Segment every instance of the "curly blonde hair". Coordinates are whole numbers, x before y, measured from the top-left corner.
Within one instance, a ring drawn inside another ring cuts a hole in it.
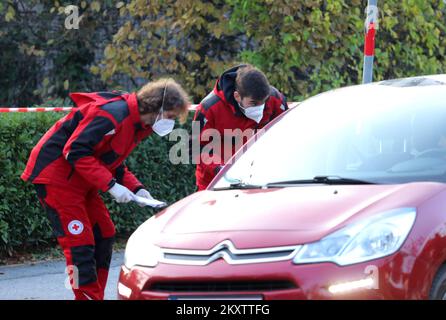
[[[163,110],[168,111],[179,111],[179,119],[182,124],[186,121],[188,114],[188,110],[191,103],[188,95],[182,87],[173,78],[161,78],[161,79],[148,83],[141,88],[137,93],[138,106],[140,114],[157,113],[160,111],[164,97],[164,105]]]

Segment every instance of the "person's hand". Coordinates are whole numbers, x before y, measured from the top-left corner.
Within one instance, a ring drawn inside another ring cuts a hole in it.
[[[141,189],[136,192],[136,194],[137,196],[148,199],[153,200],[155,199],[151,196],[150,192],[145,189]],[[141,207],[142,207],[146,206],[143,204],[139,204],[139,203],[137,204]]]
[[[115,198],[116,202],[121,203],[127,203],[133,200],[134,199],[134,195],[129,189],[122,185],[118,183],[115,183],[112,188],[111,188],[107,191]]]

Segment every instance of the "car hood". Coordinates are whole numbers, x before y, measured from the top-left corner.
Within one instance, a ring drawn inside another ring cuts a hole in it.
[[[166,209],[156,217],[160,225],[155,240],[156,245],[166,248],[207,250],[228,238],[238,249],[293,245],[313,242],[352,222],[392,209],[406,207],[415,207],[442,190],[445,184],[429,182],[393,185],[344,185],[340,186],[324,185],[298,186],[260,190],[248,190],[202,191],[189,196]]]

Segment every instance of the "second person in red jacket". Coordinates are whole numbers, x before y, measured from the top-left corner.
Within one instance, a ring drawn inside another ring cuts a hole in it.
[[[71,112],[53,125],[33,149],[24,172],[21,177],[35,185],[38,197],[48,216],[54,233],[63,250],[70,275],[72,288],[76,299],[103,299],[107,279],[115,233],[115,228],[109,213],[98,192],[109,192],[118,203],[125,203],[134,199],[134,195],[152,199],[150,194],[139,180],[129,171],[124,162],[132,150],[146,137],[154,132],[161,136],[168,134],[173,129],[176,118],[186,118],[190,102],[184,90],[173,79],[163,79],[149,83],[137,92],[131,94],[115,92],[76,93],[70,95],[75,107]]]
[[[194,118],[200,125],[199,144],[201,148],[199,158],[193,153],[193,161],[197,162],[196,173],[196,183],[198,191],[206,189],[221,167],[237,150],[241,145],[235,142],[239,134],[243,135],[242,144],[246,142],[248,136],[247,131],[255,131],[262,128],[288,108],[285,96],[269,84],[267,79],[263,72],[248,64],[244,64],[232,68],[224,72],[218,79],[212,92],[198,105]],[[206,148],[207,143],[213,142],[218,132],[220,148]],[[232,130],[233,135],[229,134]]]

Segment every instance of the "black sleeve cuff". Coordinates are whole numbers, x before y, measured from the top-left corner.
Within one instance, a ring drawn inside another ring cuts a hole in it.
[[[214,169],[214,173],[216,176],[219,172],[223,167],[224,166],[220,165],[218,166]]]
[[[112,178],[108,185],[108,187],[107,191],[111,189],[116,183],[116,179],[114,178]]]
[[[131,191],[135,194],[140,190],[145,188],[145,187],[141,185],[141,186],[136,187],[134,190]]]

